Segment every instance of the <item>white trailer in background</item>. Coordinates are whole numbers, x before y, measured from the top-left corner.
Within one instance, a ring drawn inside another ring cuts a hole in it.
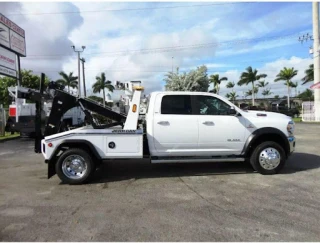
[[[36,103],[27,103],[26,99],[16,98],[16,90],[17,90],[26,94],[29,89],[22,87],[8,87],[9,94],[14,100],[9,107],[9,116],[7,122],[6,131],[11,132],[20,132],[22,136],[32,136],[35,132],[35,125],[36,107]],[[62,119],[63,123],[61,124],[63,125],[62,130],[65,131],[69,129],[74,127],[78,127],[83,125],[85,116],[83,112],[80,107],[73,107],[65,113]],[[42,116],[49,117],[51,110],[52,104],[52,100],[48,99],[43,104],[43,112]]]

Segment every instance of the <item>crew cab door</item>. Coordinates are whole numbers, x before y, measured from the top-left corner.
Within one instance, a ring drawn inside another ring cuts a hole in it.
[[[230,115],[230,105],[218,98],[213,96],[199,95],[194,95],[194,102],[195,106],[194,111],[197,115],[198,119],[199,135],[199,139],[198,146],[200,151],[205,155],[215,156],[216,155],[227,155],[240,154],[245,143],[244,139],[246,130],[244,118],[240,116]]]
[[[156,98],[155,107],[153,118],[153,143],[157,156],[184,156],[193,155],[197,149],[198,144],[198,123],[197,116],[193,115],[192,108],[191,96],[182,94],[158,94]]]

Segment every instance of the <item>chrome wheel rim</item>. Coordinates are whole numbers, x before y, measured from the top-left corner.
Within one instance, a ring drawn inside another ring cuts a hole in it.
[[[270,147],[268,148],[264,148],[266,149],[262,150],[259,156],[259,162],[262,168],[267,169],[265,170],[270,170],[274,169],[279,166],[281,159],[281,157],[279,152],[277,149]]]
[[[62,170],[63,172],[68,178],[73,179],[80,179],[85,176],[85,175],[87,171],[87,165],[84,158],[82,156],[76,155],[71,155],[67,157],[66,157],[63,162],[62,165]]]

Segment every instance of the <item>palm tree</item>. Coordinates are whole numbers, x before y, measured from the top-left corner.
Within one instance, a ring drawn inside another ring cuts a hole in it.
[[[257,86],[262,88],[266,87],[269,83],[270,82],[260,81],[259,81],[257,85]]]
[[[305,71],[305,76],[302,80],[303,82],[302,84],[308,83],[309,82],[314,81],[314,64],[310,64],[308,69],[306,70]]]
[[[309,101],[313,99],[314,99],[314,95],[312,90],[308,89],[306,89],[306,90],[298,95],[298,97],[302,99],[304,101]]]
[[[112,92],[115,88],[111,83],[111,81],[107,80],[106,81],[105,73],[101,73],[101,76],[97,76],[96,79],[97,80],[96,83],[94,83],[92,87],[93,89],[93,93],[100,93],[102,89],[103,93],[103,105],[105,108],[105,89],[106,89]]]
[[[254,82],[259,80],[262,78],[264,78],[268,76],[265,74],[256,74],[259,72],[255,69],[253,70],[251,66],[250,66],[246,68],[246,72],[243,72],[241,75],[240,80],[238,83],[239,86],[246,85],[247,85],[250,83],[252,83],[252,90],[255,90]],[[254,95],[252,95],[252,102],[254,106]]]
[[[239,96],[235,93],[237,92],[232,91],[232,92],[226,94],[226,97],[231,100],[234,102],[232,103],[235,103],[235,99]]]
[[[233,87],[234,89],[235,83],[233,82],[228,82],[226,86],[227,88],[231,88],[232,90],[233,93]]]
[[[77,76],[73,76],[73,72],[70,72],[68,76],[65,72],[62,71],[58,73],[60,74],[58,75],[62,76],[62,79],[58,79],[56,82],[61,85],[69,87],[68,88],[68,92],[70,92],[70,87],[73,88],[77,88],[78,82],[78,78]]]
[[[248,96],[254,96],[254,93],[255,95],[258,91],[258,88],[256,87],[254,87],[254,92],[252,92],[252,89],[248,90],[245,94],[246,98]]]
[[[297,96],[297,92],[298,82],[292,83],[294,82],[290,82],[290,88],[294,88],[295,90],[295,98]]]
[[[249,90],[245,92],[245,97],[252,96],[252,90]]]
[[[262,94],[264,97],[265,99],[265,96],[268,96],[272,94],[272,92],[270,92],[270,88],[268,89],[263,90]]]
[[[290,107],[290,87],[291,79],[295,76],[297,75],[298,71],[299,70],[295,70],[292,66],[292,68],[288,68],[284,67],[278,74],[276,77],[277,77],[274,81],[276,82],[281,81],[285,81],[285,86],[286,84],[288,91],[287,100],[288,110]]]
[[[215,75],[211,75],[209,79],[209,84],[211,84],[212,83],[214,87],[214,90],[217,91],[213,93],[219,94],[220,86],[221,82],[224,81],[228,80],[227,77],[223,77],[221,78],[220,79],[219,74],[213,74]]]
[[[257,85],[257,87],[261,88],[265,88],[269,83],[270,82],[260,81],[259,81]]]

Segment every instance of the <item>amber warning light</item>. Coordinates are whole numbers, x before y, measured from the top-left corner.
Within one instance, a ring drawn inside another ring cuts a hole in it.
[[[132,112],[136,112],[137,106],[135,103],[132,108]]]

